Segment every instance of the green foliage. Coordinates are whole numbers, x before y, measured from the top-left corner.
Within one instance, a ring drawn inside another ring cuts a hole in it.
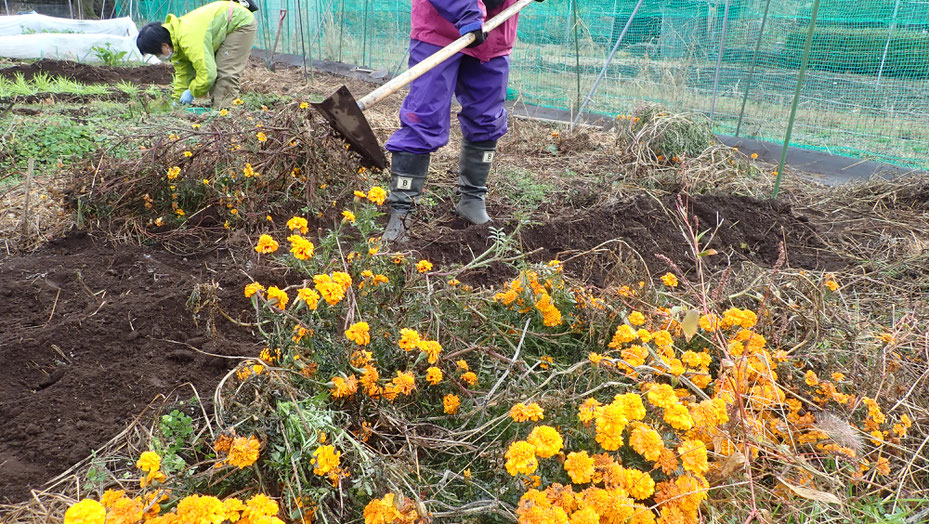
[[[887,51],[882,74],[889,77],[919,79],[929,78],[929,56],[925,51],[929,46],[929,34],[910,30],[898,29],[891,33],[888,44],[888,30],[884,28],[865,29],[842,27],[823,27],[816,30],[813,37],[808,68],[833,72],[876,75],[880,72],[885,46]],[[785,44],[784,65],[793,68],[800,68],[807,32],[806,28],[801,28],[787,34]]]
[[[107,66],[116,66],[125,65],[128,61],[126,58],[128,51],[115,51],[112,47],[112,43],[108,42],[103,46],[93,46],[91,50],[96,58]]]
[[[158,427],[160,435],[152,438],[155,449],[162,457],[162,469],[167,473],[178,471],[186,466],[186,462],[178,455],[181,451],[189,448],[194,442],[195,432],[193,418],[176,409],[169,413],[161,416]]]
[[[76,158],[84,157],[104,142],[104,137],[90,124],[78,123],[63,115],[48,114],[38,118],[26,118],[14,117],[13,125],[7,128],[0,140],[3,156],[2,163],[8,165],[12,164],[20,168],[26,164],[28,158],[35,158],[38,165],[50,165],[59,161],[63,162]]]

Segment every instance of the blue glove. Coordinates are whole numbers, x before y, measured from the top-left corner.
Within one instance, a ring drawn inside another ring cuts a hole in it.
[[[191,104],[194,98],[194,97],[189,89],[188,89],[181,95],[180,100],[179,100],[181,104]]]

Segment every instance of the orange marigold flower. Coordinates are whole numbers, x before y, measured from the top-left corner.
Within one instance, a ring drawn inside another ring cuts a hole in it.
[[[140,456],[136,464],[137,468],[148,473],[159,471],[161,463],[161,457],[156,453],[152,451],[145,451]]]
[[[330,445],[324,445],[317,448],[313,454],[314,474],[321,476],[325,476],[333,471],[337,471],[340,465],[340,458],[341,452],[335,450],[334,446]]]
[[[677,287],[679,283],[677,277],[672,273],[669,272],[661,277],[662,282],[669,287]]]
[[[477,381],[477,375],[473,372],[465,372],[460,378],[470,386],[474,386]]]
[[[351,374],[347,379],[345,378],[336,376],[331,379],[333,385],[331,391],[334,398],[341,398],[348,397],[354,394],[357,390],[357,380],[354,374]]]
[[[544,410],[536,403],[525,404],[520,402],[511,407],[509,414],[512,419],[517,422],[524,422],[529,420],[536,421],[541,421],[544,417]]]
[[[400,330],[401,337],[398,342],[398,346],[406,351],[410,351],[417,348],[421,342],[421,338],[418,332],[412,329],[404,328]]]
[[[368,200],[377,205],[381,205],[385,202],[387,195],[385,190],[379,186],[375,186],[370,189],[367,195]]]
[[[405,395],[410,395],[415,388],[415,378],[411,372],[405,372],[397,371],[397,376],[392,381],[398,392]]]
[[[306,219],[302,217],[294,216],[288,220],[286,224],[290,231],[298,231],[305,236],[308,232],[308,223]]]
[[[527,441],[535,447],[535,453],[541,458],[548,458],[560,452],[563,447],[563,440],[560,434],[555,428],[546,425],[542,425],[534,428],[527,437]]]
[[[515,476],[521,473],[529,475],[535,472],[538,466],[538,460],[536,459],[535,448],[533,445],[525,441],[518,441],[511,444],[505,455],[506,461],[505,467],[510,475]]]
[[[564,468],[574,484],[580,484],[590,482],[595,472],[593,459],[589,457],[587,451],[573,452],[568,454],[564,464]]]
[[[281,290],[276,286],[270,286],[267,290],[267,295],[269,302],[274,300],[273,305],[284,311],[289,300],[289,298],[285,291]]]
[[[442,350],[442,346],[436,341],[421,340],[418,345],[418,348],[427,355],[429,364],[437,363],[438,357]]]
[[[709,469],[707,458],[707,451],[706,446],[702,441],[690,439],[686,439],[681,442],[677,449],[682,464],[684,469],[693,473],[700,475],[704,475]]]
[[[358,322],[350,326],[348,330],[345,331],[345,337],[354,342],[359,345],[364,346],[370,343],[371,340],[368,322]]]
[[[316,310],[321,296],[315,290],[307,288],[300,288],[297,292],[297,301],[301,301],[305,302],[310,310]]]
[[[664,448],[664,443],[660,434],[654,429],[644,424],[639,424],[631,431],[629,439],[629,444],[635,452],[641,455],[647,460],[654,462],[658,461]]]
[[[256,293],[265,289],[263,286],[256,282],[245,285],[244,292],[245,297],[250,297]]]
[[[433,266],[432,263],[426,260],[420,260],[416,265],[417,271],[420,273],[425,273],[432,270]]]
[[[456,414],[460,407],[460,398],[456,395],[452,394],[448,394],[443,397],[443,409],[446,414]]]
[[[646,320],[645,316],[641,312],[633,311],[628,318],[629,323],[634,326],[641,326],[645,324]]]
[[[431,385],[437,385],[443,379],[443,374],[441,370],[437,367],[432,366],[428,368],[426,374],[426,378],[427,382]]]
[[[278,242],[273,239],[270,235],[264,234],[259,237],[259,241],[255,247],[255,251],[262,254],[269,254],[275,252],[279,246]]]
[[[232,441],[226,462],[240,469],[243,469],[255,463],[259,457],[260,442],[257,438],[253,436],[247,437],[236,437]]]

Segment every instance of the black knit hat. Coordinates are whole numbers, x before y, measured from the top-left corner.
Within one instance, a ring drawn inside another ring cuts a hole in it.
[[[171,44],[171,37],[169,31],[160,23],[154,22],[144,26],[140,31],[137,37],[137,47],[142,54],[161,55],[163,43]]]

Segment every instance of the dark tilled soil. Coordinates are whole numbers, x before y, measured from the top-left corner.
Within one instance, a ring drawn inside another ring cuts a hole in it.
[[[597,286],[621,284],[612,280],[616,264],[623,263],[621,257],[601,255],[615,253],[619,246],[618,239],[640,254],[653,276],[673,269],[659,255],[667,257],[685,274],[695,269],[695,259],[681,231],[681,222],[674,214],[679,198],[671,195],[659,201],[644,194],[606,207],[590,208],[544,223],[523,228],[517,237],[525,253],[538,250],[531,258],[537,261],[564,260],[574,254],[602,246],[594,264],[580,256],[566,265],[566,271]],[[807,218],[797,214],[785,203],[758,200],[749,197],[697,195],[681,199],[690,217],[698,219],[697,231],[711,230],[702,239],[704,249],[716,249],[717,255],[704,258],[710,268],[715,269],[748,261],[767,267],[775,266],[779,257],[781,241],[786,252],[785,266],[813,270],[835,270],[848,266],[848,261],[827,250]],[[491,244],[489,226],[470,226],[455,218],[413,240],[425,258],[443,265],[470,261],[473,254],[483,253]],[[512,276],[502,266],[483,269],[466,277],[472,284],[496,284]],[[504,224],[503,230],[513,231],[513,224]]]
[[[119,67],[97,66],[68,61],[63,61],[44,59],[32,63],[22,64],[0,69],[0,76],[13,79],[17,73],[22,73],[27,80],[40,73],[50,76],[63,76],[87,84],[113,84],[124,80],[136,84],[151,84],[166,85],[172,83],[173,67],[167,64],[132,67]]]
[[[186,305],[194,287],[200,283],[219,282],[220,307],[235,319],[254,320],[252,309],[240,291],[247,279],[224,251],[185,259],[162,251],[126,246],[112,247],[82,234],[71,234],[33,254],[0,259],[0,389],[0,501],[18,502],[27,499],[30,489],[37,488],[113,438],[159,394],[168,394],[183,383],[192,382],[203,399],[211,398],[214,387],[237,361],[210,357],[169,340],[187,344],[217,355],[258,355],[257,337],[217,315],[215,339],[206,329],[206,313],[202,313],[197,327]],[[172,398],[185,400],[194,396],[190,387],[178,388]]]

